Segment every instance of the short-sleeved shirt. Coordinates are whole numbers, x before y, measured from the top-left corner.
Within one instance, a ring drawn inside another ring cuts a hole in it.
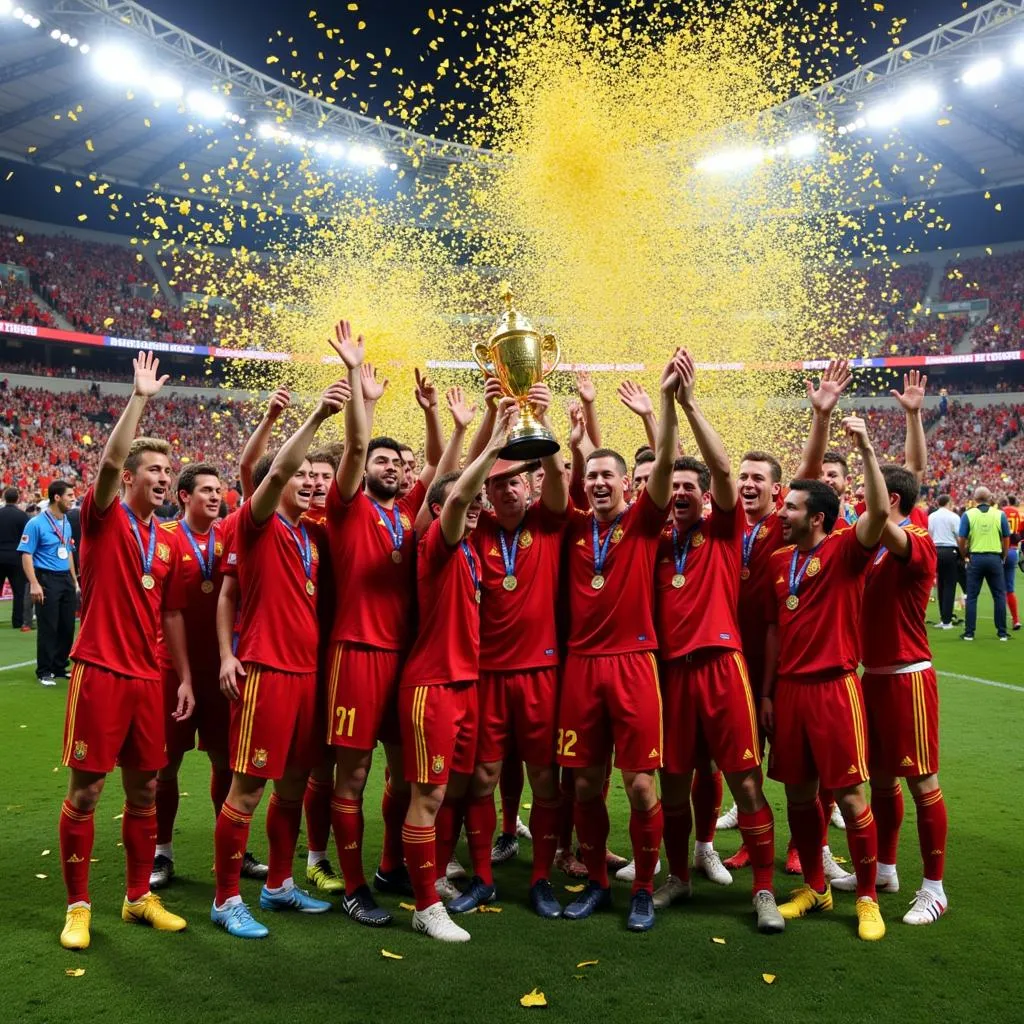
[[[777,668],[778,679],[804,681],[827,681],[855,670],[859,662],[859,616],[867,567],[876,550],[866,548],[859,542],[855,528],[829,533],[809,560],[797,593],[799,606],[791,611],[786,604],[789,593],[789,578],[795,546],[790,545],[775,551],[770,560],[775,600],[770,606],[770,615],[778,624],[779,654]],[[800,552],[797,561],[798,572],[808,555]]]
[[[562,539],[567,523],[567,513],[555,514],[539,502],[528,508],[521,523],[514,567],[515,589],[509,590],[503,585],[506,569],[501,546],[501,528],[492,512],[484,511],[471,538],[483,566],[482,586],[480,668],[487,671],[515,671],[556,666],[558,662],[558,646],[556,626],[556,606]],[[511,557],[515,532],[505,534],[506,549]]]
[[[861,652],[863,664],[868,669],[910,664],[932,659],[925,621],[931,590],[936,574],[937,552],[927,530],[911,523],[904,527],[910,546],[908,558],[900,558],[881,547],[869,564],[866,575],[861,616]]]
[[[71,654],[73,659],[98,666],[117,674],[134,678],[160,680],[161,674],[157,653],[161,611],[165,603],[165,584],[174,564],[174,551],[153,516],[148,523],[137,521],[142,551],[132,529],[128,514],[118,499],[103,511],[95,503],[94,490],[90,487],[85,496],[81,512],[82,541],[81,550],[82,619],[79,634]],[[150,573],[155,583],[149,591],[143,587],[143,551],[147,552],[151,530],[158,531]],[[172,600],[166,606],[175,607]]]
[[[316,672],[318,639],[317,596],[321,552],[326,537],[315,524],[302,523],[290,528],[276,512],[263,523],[257,523],[252,514],[251,502],[247,501],[239,511],[235,542],[237,553],[239,584],[243,595],[237,657],[242,661],[289,673]],[[308,534],[311,555],[310,576],[306,574],[297,539],[303,529]],[[312,582],[314,593],[309,593],[306,582]]]
[[[439,518],[429,525],[419,545],[417,559],[417,590],[419,605],[419,625],[415,642],[402,672],[401,688],[475,681],[479,676],[479,650],[480,646],[479,607],[476,597],[473,572],[480,578],[480,562],[472,544],[449,545],[443,534]]]
[[[592,587],[592,580],[596,574],[593,553],[593,512],[571,509],[566,533],[567,557],[567,584],[570,618],[568,648],[574,654],[591,656],[656,650],[658,646],[654,620],[654,570],[660,536],[666,521],[667,509],[658,508],[646,488],[634,503],[628,506],[618,524],[598,523],[599,544],[612,531],[603,572],[605,583],[599,590]]]
[[[355,642],[384,650],[407,651],[415,636],[416,559],[415,515],[424,495],[423,485],[418,481],[405,497],[396,501],[392,510],[384,510],[394,525],[396,512],[402,529],[401,560],[394,562],[392,534],[370,497],[361,490],[347,503],[336,485],[330,487],[327,500],[327,526],[338,606],[330,627],[330,643]]]
[[[738,615],[744,653],[748,660],[760,664],[763,658],[765,641],[769,621],[773,621],[770,608],[774,602],[773,579],[770,561],[772,553],[783,545],[782,521],[774,510],[763,522],[743,526],[743,535],[756,526],[757,532],[752,541],[747,567],[748,574],[744,578],[742,566],[738,602]]]
[[[963,513],[960,519],[959,537],[966,540],[969,552],[977,554],[1002,554],[1002,539],[1011,536],[1008,520],[1004,512],[988,505],[979,505]]]
[[[57,517],[44,510],[27,522],[17,549],[19,553],[26,553],[32,556],[32,563],[36,570],[52,572],[69,572],[73,546],[71,525],[66,516]],[[66,553],[62,558],[58,552],[63,548]]]
[[[689,534],[689,547],[682,572],[685,581],[682,587],[673,587],[673,578],[677,575],[676,550],[683,552],[686,534],[673,536],[674,527],[667,527],[662,533],[658,550],[656,573],[656,621],[661,657],[667,661],[706,648],[742,649],[738,618],[742,531],[745,520],[740,503],[731,511],[724,511],[712,502],[710,515],[700,520]]]

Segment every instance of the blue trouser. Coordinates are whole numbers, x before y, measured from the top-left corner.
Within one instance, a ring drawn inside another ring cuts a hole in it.
[[[1018,551],[1016,547],[1011,545],[1009,549],[1008,556],[1005,565],[1005,588],[1007,594],[1015,593],[1015,580],[1018,563]]]
[[[987,582],[993,599],[995,623],[998,635],[1003,636],[1007,635],[1006,622],[1006,582],[1003,561],[1000,554],[990,553],[971,553],[967,569],[966,612],[965,635],[974,635],[976,626],[977,612],[977,602],[983,581]]]

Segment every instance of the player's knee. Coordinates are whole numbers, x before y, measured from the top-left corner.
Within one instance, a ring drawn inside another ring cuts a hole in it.
[[[72,779],[69,786],[68,799],[75,810],[86,812],[94,810],[102,793],[105,782],[105,775],[100,777],[86,780],[80,780]]]
[[[639,772],[626,780],[627,795],[631,806],[637,809],[644,810],[654,806],[657,801],[657,793],[653,775],[649,773]]]
[[[125,795],[128,802],[139,807],[149,807],[155,803],[157,786],[157,778],[155,773],[152,778],[131,780],[130,782],[126,780],[124,785]]]
[[[445,797],[446,787],[442,786],[427,786],[416,783],[412,788],[410,803],[410,815],[416,812],[420,812],[435,818]]]
[[[604,769],[598,769],[594,770],[588,769],[576,770],[574,780],[575,798],[577,802],[584,803],[602,797],[604,782]]]
[[[491,763],[480,763],[475,767],[471,786],[471,792],[474,797],[483,797],[493,793],[499,781],[501,770],[501,762],[493,762]]]
[[[834,791],[834,796],[842,814],[847,823],[862,815],[867,806],[864,787],[861,785]]]
[[[751,772],[727,776],[727,783],[739,809],[745,813],[756,813],[765,802],[761,788],[759,773]]]
[[[548,801],[558,798],[558,785],[555,766],[551,765],[538,766],[534,765],[527,765],[527,774],[531,789],[535,797]]]
[[[939,784],[936,772],[931,774],[913,777],[907,780],[909,789],[914,800],[918,802],[925,797],[939,789]]]

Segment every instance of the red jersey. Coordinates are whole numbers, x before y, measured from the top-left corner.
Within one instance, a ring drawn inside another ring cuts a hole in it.
[[[744,521],[742,537],[750,545],[745,575],[741,566],[738,606],[738,617],[743,648],[747,659],[757,665],[761,665],[764,655],[764,647],[768,624],[770,620],[770,606],[774,601],[772,569],[770,563],[771,554],[783,545],[782,524],[774,508],[765,519],[749,528]],[[755,528],[757,533],[751,538],[748,534]]]
[[[915,505],[911,512],[909,517],[912,524],[921,528],[927,532],[928,528],[928,512],[927,507],[920,505]]]
[[[157,647],[162,607],[177,608],[181,604],[170,594],[165,595],[165,585],[174,565],[173,551],[156,518],[152,517],[148,525],[136,519],[140,540],[135,537],[129,516],[120,500],[115,499],[105,511],[95,505],[94,489],[90,486],[81,506],[81,563],[82,615],[80,631],[71,654],[72,658],[127,677],[156,680],[161,678]],[[148,551],[152,531],[156,531],[153,560],[149,573],[155,583],[150,590],[143,587],[143,553]]]
[[[263,523],[256,523],[252,516],[251,502],[246,501],[239,512],[236,533],[239,583],[242,591],[240,635],[237,656],[241,662],[253,663],[283,672],[307,673],[316,671],[318,638],[317,599],[320,553],[325,536],[315,524],[300,523],[298,527],[291,527],[276,513]],[[305,544],[302,540],[304,530],[309,543],[309,574],[303,563]]]
[[[417,590],[420,610],[418,634],[402,673],[400,688],[407,688],[478,680],[480,650],[479,607],[474,576],[480,580],[480,562],[472,544],[460,542],[451,547],[443,536],[439,519],[434,519],[419,544],[417,562]]]
[[[221,569],[223,576],[238,577],[237,525],[241,509],[229,515],[221,521],[220,533],[224,551]]]
[[[337,486],[330,486],[327,505],[327,524],[336,593],[348,597],[340,605],[331,624],[330,643],[350,641],[385,650],[407,651],[415,635],[416,558],[415,514],[422,500],[423,485],[417,483],[404,498],[396,501],[386,523],[368,495],[360,490],[349,503],[344,501]],[[402,530],[401,561],[394,561],[395,546],[392,540],[396,513]]]
[[[517,671],[558,665],[558,647],[555,616],[562,538],[567,522],[567,514],[554,514],[539,502],[528,508],[520,527],[514,565],[515,589],[507,590],[504,585],[506,571],[501,544],[501,529],[493,513],[484,511],[471,538],[482,564],[482,588],[480,667],[488,671]],[[511,557],[515,531],[505,535],[506,549]]]
[[[216,609],[220,587],[223,576],[221,569],[224,550],[220,532],[220,524],[215,522],[211,531],[205,534],[193,533],[193,539],[198,547],[204,564],[208,564],[209,544],[212,537],[214,545],[212,588],[203,589],[204,576],[201,564],[179,519],[160,525],[161,535],[165,535],[174,555],[175,566],[170,578],[168,593],[176,595],[172,602],[182,609],[185,626],[188,660],[193,676],[217,679],[220,665],[219,649],[216,628]],[[159,664],[166,668],[174,668],[163,636],[161,634],[158,651]]]
[[[810,557],[805,553],[797,553],[797,573],[807,564],[797,591],[798,605],[794,610],[787,607],[794,546],[786,546],[773,553],[770,560],[775,599],[769,606],[769,616],[777,622],[779,639],[778,678],[802,681],[829,680],[854,671],[859,663],[858,621],[866,570],[875,550],[862,547],[855,530],[832,530]]]
[[[740,585],[741,539],[745,519],[741,505],[727,513],[712,502],[710,515],[699,522],[688,535],[689,543],[683,568],[676,568],[677,550],[680,559],[686,545],[686,534],[673,536],[674,526],[667,527],[661,535],[655,576],[657,620],[657,628],[661,657],[665,660],[677,658],[701,649],[714,648],[741,650],[741,643],[737,609]],[[683,585],[677,588],[673,581],[680,575],[684,577]]]
[[[593,546],[594,512],[571,509],[566,533],[568,602],[570,615],[569,650],[580,655],[601,655],[656,650],[658,646],[654,623],[654,571],[659,540],[666,521],[667,510],[658,508],[645,488],[636,501],[627,507],[617,524],[598,524],[598,545],[608,542],[603,572],[604,584],[599,590],[592,585],[596,573]]]
[[[927,530],[909,523],[904,529],[910,543],[909,557],[904,560],[881,548],[868,565],[861,614],[861,648],[863,665],[869,670],[931,660],[931,654],[925,623],[931,588],[936,576],[937,552]]]
[[[301,516],[302,521],[313,524],[318,526],[325,527],[327,522],[327,514],[326,507],[320,507],[311,505]]]
[[[1022,530],[1022,518],[1020,508],[1010,505],[1006,505],[1002,510],[1006,516],[1010,534],[1012,537],[1021,535]]]

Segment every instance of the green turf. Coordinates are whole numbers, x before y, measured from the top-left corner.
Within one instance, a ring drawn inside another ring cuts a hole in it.
[[[411,933],[409,914],[389,899],[397,924],[382,932],[359,928],[337,913],[309,919],[263,915],[273,932],[262,944],[234,941],[209,923],[213,825],[204,756],[195,753],[186,760],[175,846],[179,876],[166,895],[168,905],[190,918],[183,935],[157,934],[119,921],[123,884],[117,779],[97,810],[92,949],[75,955],[58,946],[64,899],[57,846],[57,813],[66,783],[64,770],[57,768],[66,688],[41,689],[30,667],[0,672],[0,747],[5,771],[0,817],[0,985],[3,1022],[268,1021],[450,1022],[519,1019],[542,1012],[519,1008],[519,997],[538,986],[548,997],[547,1019],[566,1021],[824,1021],[1020,1021],[1024,996],[1020,930],[1024,907],[1019,871],[1023,838],[1015,798],[1024,729],[1024,692],[942,676],[942,783],[950,813],[947,884],[952,912],[933,927],[912,929],[899,922],[921,873],[910,799],[900,855],[901,894],[880,897],[890,932],[879,945],[857,941],[852,895],[838,894],[834,915],[792,923],[782,937],[761,937],[753,928],[746,871],[726,890],[698,881],[692,905],[659,914],[655,930],[641,937],[624,931],[627,888],[616,882],[616,912],[583,922],[541,922],[525,909],[528,843],[515,863],[496,869],[503,913],[469,917],[470,945],[446,948]],[[975,643],[961,643],[956,632],[932,633],[939,670],[1024,686],[1024,633],[1007,644],[997,643],[985,605]],[[6,622],[0,629],[0,666],[33,659],[35,635],[13,634]],[[373,773],[367,796],[367,861],[379,847],[380,770]],[[626,799],[618,785],[612,792],[612,848],[628,850]],[[731,854],[739,843],[736,831],[719,835],[718,849]],[[844,834],[833,830],[832,848],[845,855]],[[265,852],[265,837],[257,826],[251,846]],[[243,893],[255,902],[256,883],[243,883]],[[85,967],[84,977],[66,977],[66,968]],[[779,787],[770,784],[770,797],[779,810]],[[382,958],[382,948],[404,956],[401,961]],[[762,972],[778,976],[771,988],[762,979]],[[778,875],[778,891],[784,893],[788,878]]]

